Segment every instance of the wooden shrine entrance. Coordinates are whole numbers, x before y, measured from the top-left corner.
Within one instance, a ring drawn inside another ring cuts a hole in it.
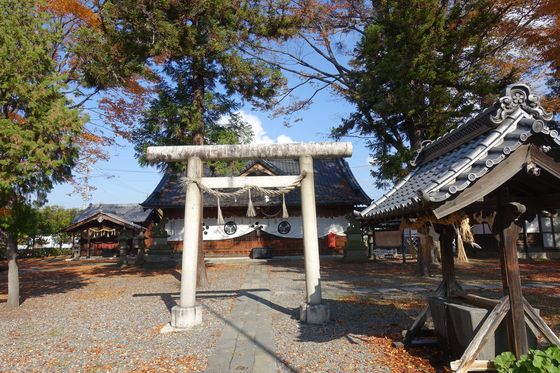
[[[261,188],[286,187],[301,182],[303,232],[306,287],[306,299],[300,310],[300,320],[312,324],[322,324],[328,321],[330,314],[328,304],[322,302],[314,182],[313,158],[328,158],[349,157],[352,153],[352,143],[305,143],[301,144],[179,146],[147,147],[147,160],[154,162],[187,162],[186,191],[180,301],[179,305],[174,307],[171,312],[171,329],[178,330],[188,328],[202,322],[202,311],[200,306],[196,304],[196,278],[199,244],[202,239],[200,225],[202,214],[201,187],[210,188],[242,188],[254,185]],[[279,159],[295,159],[299,159],[300,175],[282,176],[230,177],[207,178],[202,177],[203,161],[226,160]]]

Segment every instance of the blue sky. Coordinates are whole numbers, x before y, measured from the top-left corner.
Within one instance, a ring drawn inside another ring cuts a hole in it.
[[[290,120],[285,117],[271,118],[270,113],[252,110],[248,105],[242,109],[243,116],[253,127],[256,142],[309,142],[332,141],[329,137],[330,129],[335,126],[352,111],[352,107],[342,98],[325,89],[318,92],[309,108],[294,115],[290,127],[283,124]],[[91,182],[97,189],[91,192],[91,203],[141,203],[153,190],[162,176],[155,167],[140,167],[135,159],[133,145],[122,139],[119,145],[108,150],[112,158],[107,162],[99,162],[91,166]],[[376,200],[383,193],[375,188],[373,179],[370,175],[369,153],[364,141],[356,138],[342,139],[353,143],[353,156],[347,160],[357,180],[368,195]],[[333,65],[326,61],[301,40],[292,40],[282,47],[326,71],[336,73]],[[78,193],[74,193],[71,185],[65,184],[56,186],[49,196],[48,204],[69,207],[81,207],[85,204]],[[342,49],[337,52],[338,63],[347,64],[353,48],[360,35],[344,33],[336,41],[349,47],[346,51]],[[297,89],[292,99],[304,99],[312,96],[315,89],[322,85],[305,84]],[[285,74],[289,87],[297,86],[302,80],[290,73]],[[95,122],[102,122],[96,112],[90,112],[90,118]],[[285,61],[277,60],[282,64],[287,64],[290,68],[294,67],[289,60]]]
[[[91,192],[91,203],[140,203],[150,194],[160,180],[161,175],[155,167],[140,167],[134,157],[133,145],[123,140],[118,145],[109,149],[112,158],[107,162],[99,162],[91,166],[91,182],[97,189]],[[252,110],[247,107],[242,110],[243,116],[253,127],[256,142],[284,142],[288,141],[303,142],[331,141],[328,136],[330,128],[338,124],[343,117],[351,111],[351,107],[341,98],[323,92],[315,101],[308,110],[301,112],[299,116],[301,120],[288,127],[284,126],[282,118],[270,118],[267,113]],[[371,166],[368,161],[369,153],[364,142],[358,139],[347,139],[353,143],[353,156],[347,160],[353,171],[356,178],[368,195],[372,198],[377,198],[382,194],[374,186],[373,180],[370,174]],[[83,207],[83,202],[80,195],[76,193],[72,194],[73,190],[72,186],[67,184],[56,185],[47,200],[49,205],[60,205],[68,208],[73,207]]]

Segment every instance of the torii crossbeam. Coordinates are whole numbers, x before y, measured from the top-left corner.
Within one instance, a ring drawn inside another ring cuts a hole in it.
[[[300,170],[301,175],[305,175],[301,182],[302,213],[305,269],[306,281],[306,299],[300,310],[300,320],[312,324],[323,324],[329,320],[330,314],[328,304],[322,302],[314,182],[313,158],[331,158],[348,157],[352,155],[352,144],[347,142],[341,143],[322,143],[264,144],[236,145],[171,146],[147,147],[147,160],[154,162],[187,162],[187,179],[199,182],[210,188],[224,188],[249,184],[268,188],[277,180],[276,186],[281,186],[286,182],[285,177],[268,177],[242,178],[237,177],[225,178],[215,178],[211,181],[207,178],[202,178],[202,161],[225,160],[278,159],[290,159],[299,158]],[[196,182],[189,182],[186,188],[185,210],[180,303],[171,309],[171,327],[175,330],[186,329],[202,322],[202,311],[200,306],[196,304],[196,277],[199,242],[202,238],[199,226],[202,207],[201,190]]]

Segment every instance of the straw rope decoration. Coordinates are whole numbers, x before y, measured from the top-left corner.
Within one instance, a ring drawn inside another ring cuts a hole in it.
[[[251,195],[251,189],[249,189],[248,192],[248,206],[246,214],[247,217],[254,217],[256,216],[256,212],[253,205]]]
[[[220,198],[234,198],[242,195],[248,193],[249,202],[246,216],[251,217],[257,216],[252,201],[252,191],[266,196],[277,196],[282,195],[282,217],[287,218],[289,217],[285,201],[284,195],[290,192],[301,185],[301,181],[306,177],[306,172],[302,172],[293,183],[285,187],[277,188],[265,188],[255,185],[248,185],[233,191],[227,192],[215,190],[204,186],[200,180],[191,178],[183,177],[181,179],[185,189],[188,185],[192,183],[196,184],[201,191],[217,198],[218,212],[217,224],[220,225],[224,224],[223,216],[220,205]]]
[[[225,223],[221,209],[220,204],[220,200],[221,199],[217,198],[217,223],[218,225],[222,225],[225,224]]]
[[[401,232],[404,228],[415,229],[420,228],[426,224],[443,224],[452,225],[458,228],[461,238],[465,242],[470,243],[474,242],[474,237],[470,225],[469,217],[461,212],[456,212],[438,220],[434,215],[426,215],[418,217],[413,221],[407,218],[401,218],[400,228]]]
[[[289,216],[286,205],[285,200],[285,195],[283,192],[282,197],[282,218],[286,219],[290,217]]]

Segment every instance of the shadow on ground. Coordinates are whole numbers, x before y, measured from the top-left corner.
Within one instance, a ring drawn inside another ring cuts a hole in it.
[[[21,304],[30,298],[39,297],[55,294],[64,293],[85,287],[89,283],[88,279],[75,272],[70,272],[62,270],[52,270],[48,272],[20,272],[20,298]],[[7,271],[5,272],[0,272],[0,303],[7,303]]]
[[[157,276],[169,274],[180,280],[180,274],[175,268],[161,269],[148,269],[131,265],[122,269],[115,260],[99,259],[67,261],[67,257],[59,257],[55,258],[26,258],[17,260],[19,276],[21,304],[28,299],[55,294],[65,293],[74,290],[84,288],[96,278],[103,278],[129,276]],[[7,262],[3,261],[0,265],[0,304],[7,302],[8,272]]]

